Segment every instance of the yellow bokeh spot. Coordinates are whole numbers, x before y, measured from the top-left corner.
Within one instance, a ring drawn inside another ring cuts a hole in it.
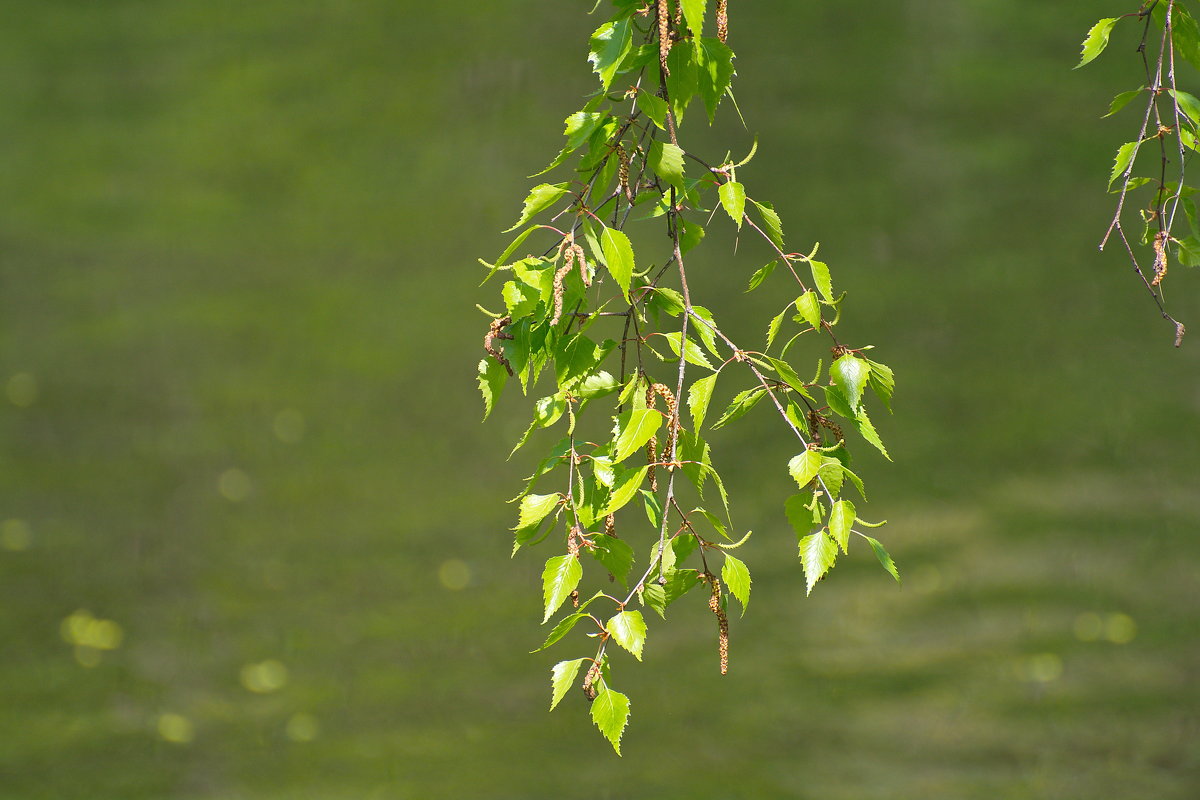
[[[251,480],[245,472],[235,467],[222,472],[218,479],[218,490],[221,495],[232,502],[239,502],[248,498],[253,488]]]
[[[471,568],[464,562],[457,559],[451,559],[442,563],[438,571],[438,579],[444,588],[454,591],[458,591],[467,587],[471,580]]]
[[[274,692],[286,686],[289,676],[285,665],[275,659],[269,659],[264,661],[246,665],[242,668],[240,676],[242,685],[249,691],[262,694]]]
[[[315,717],[308,713],[300,712],[291,716],[286,725],[285,734],[291,740],[297,742],[311,742],[319,736],[319,725]]]
[[[1114,613],[1107,616],[1104,623],[1104,635],[1108,641],[1117,644],[1126,644],[1130,642],[1136,637],[1137,631],[1136,622],[1129,615],[1122,613]]]
[[[1040,683],[1048,683],[1059,679],[1063,672],[1063,662],[1059,655],[1052,653],[1041,653],[1030,656],[1025,662],[1024,667],[1025,676],[1028,680]]]
[[[1091,612],[1085,612],[1076,617],[1073,627],[1076,638],[1085,642],[1097,641],[1102,635],[1104,627],[1103,621],[1098,614]]]
[[[166,741],[179,744],[186,744],[193,741],[195,733],[193,724],[187,717],[173,713],[164,713],[159,716],[157,726],[159,736]]]
[[[281,442],[292,444],[297,443],[302,440],[306,432],[306,424],[304,416],[297,410],[293,408],[288,408],[280,411],[274,418],[272,427],[275,435]]]
[[[87,609],[80,609],[64,619],[60,625],[60,634],[65,641],[76,646],[77,650],[76,654],[81,663],[91,659],[87,657],[80,658],[80,651],[100,651],[117,649],[122,642],[124,633],[120,625],[112,620],[95,618]],[[98,663],[98,654],[94,662]],[[91,667],[95,664],[84,664]]]
[[[0,548],[15,552],[28,550],[32,543],[32,532],[29,525],[25,521],[17,519],[8,519],[0,527]]]
[[[8,399],[13,405],[22,408],[30,407],[38,398],[38,386],[36,378],[31,374],[22,372],[11,376],[7,382],[5,388]]]

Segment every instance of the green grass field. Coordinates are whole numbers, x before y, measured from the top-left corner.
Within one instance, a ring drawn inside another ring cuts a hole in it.
[[[550,665],[578,655],[568,643],[542,654],[538,576],[547,548],[509,560],[513,496],[528,462],[503,460],[525,424],[521,401],[509,396],[485,427],[473,377],[485,321],[473,304],[493,299],[474,258],[498,253],[533,173],[556,151],[562,121],[589,89],[584,5],[507,1],[467,10],[455,4],[110,1],[102,4],[12,2],[0,38],[0,606],[0,800],[524,798],[1068,798],[1186,800],[1200,791],[1200,610],[1200,273],[1170,273],[1172,310],[1195,331],[1181,350],[1118,255],[1094,250],[1112,209],[1103,185],[1116,147],[1132,135],[1133,116],[1099,121],[1110,97],[1139,81],[1131,42],[1117,33],[1109,55],[1073,74],[1078,42],[1100,11],[986,2],[950,7],[912,0],[866,9],[773,2],[731,8],[745,132],[733,120],[690,134],[715,151],[760,145],[742,179],[776,204],[797,247],[819,240],[839,286],[851,292],[843,324],[854,339],[876,343],[899,377],[894,416],[877,421],[896,463],[866,454],[858,466],[905,580],[898,588],[864,550],[853,553],[808,597],[783,511],[790,451],[764,413],[711,438],[730,487],[755,584],[747,616],[733,620],[731,674],[718,676],[713,620],[700,600],[650,631],[644,665],[618,655],[615,667],[634,710],[619,761],[592,728],[578,692],[547,716]],[[694,293],[725,300],[735,330],[760,337],[767,298],[740,293],[760,256],[713,225]]]

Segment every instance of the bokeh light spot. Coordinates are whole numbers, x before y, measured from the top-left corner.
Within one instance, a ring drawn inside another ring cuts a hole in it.
[[[101,651],[118,649],[122,641],[124,633],[120,625],[112,620],[95,618],[87,609],[80,609],[64,619],[60,625],[60,634],[65,641],[75,646],[76,659],[84,666],[94,666],[99,663]]]
[[[246,500],[251,493],[253,488],[251,480],[245,472],[236,468],[232,468],[223,472],[218,479],[218,490],[221,495],[232,502],[240,502]]]
[[[38,384],[36,379],[32,374],[23,372],[12,375],[6,383],[6,393],[9,400],[13,405],[22,408],[30,407],[38,398]]]
[[[1104,626],[1104,635],[1108,641],[1117,644],[1126,644],[1130,642],[1136,637],[1137,631],[1136,622],[1128,615],[1121,612],[1107,615]]]
[[[1059,655],[1052,653],[1041,653],[1030,656],[1025,662],[1025,675],[1028,680],[1040,683],[1048,683],[1059,679],[1063,672],[1063,662]]]
[[[457,559],[450,559],[442,563],[438,571],[438,578],[444,588],[454,591],[459,591],[467,587],[471,580],[471,568],[464,562]]]
[[[262,694],[271,693],[283,688],[287,684],[289,676],[285,665],[275,659],[269,659],[264,661],[245,665],[241,671],[240,677],[242,685],[249,691]]]
[[[943,584],[941,571],[931,564],[923,564],[916,567],[909,580],[910,584],[918,594],[930,594],[939,590]]]
[[[309,713],[299,712],[291,716],[286,724],[285,735],[291,740],[297,742],[311,742],[319,736],[319,725],[315,717]]]
[[[301,412],[293,408],[286,408],[277,413],[273,422],[273,431],[276,437],[282,442],[290,444],[297,443],[302,440],[306,432],[306,425],[304,417]]]
[[[164,713],[159,716],[157,726],[159,736],[166,741],[179,744],[188,744],[194,740],[194,727],[192,722],[187,718],[179,714],[171,713]]]
[[[0,548],[15,552],[28,550],[32,543],[32,532],[29,525],[25,521],[17,519],[8,519],[0,527]]]
[[[1085,612],[1076,617],[1073,627],[1076,638],[1085,642],[1097,641],[1102,635],[1104,627],[1103,621],[1098,614],[1091,612]]]

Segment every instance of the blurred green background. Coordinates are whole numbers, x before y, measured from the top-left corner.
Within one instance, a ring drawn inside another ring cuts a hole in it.
[[[6,2],[0,34],[0,612],[0,798],[846,798],[1195,798],[1200,792],[1200,581],[1200,276],[1177,268],[1167,282],[1174,313],[1197,330],[1181,349],[1118,253],[1095,252],[1113,202],[1102,190],[1116,145],[1132,137],[1137,114],[1099,121],[1111,95],[1140,84],[1133,32],[1118,29],[1110,53],[1083,72],[1071,72],[1084,31],[1122,4],[900,1],[867,7],[781,1],[730,4],[745,130],[728,107],[711,132],[695,117],[684,137],[714,159],[759,137],[759,156],[739,174],[754,195],[774,202],[797,249],[819,239],[838,286],[849,291],[844,338],[871,343],[898,374],[896,414],[876,419],[897,463],[862,455],[873,516],[907,580],[898,588],[861,549],[808,598],[782,509],[791,447],[764,413],[711,438],[731,490],[755,583],[748,616],[733,621],[731,675],[718,676],[712,619],[699,601],[650,631],[645,665],[617,655],[618,687],[632,696],[633,716],[619,761],[592,727],[578,692],[548,716],[548,666],[579,648],[527,655],[540,642],[539,551],[509,561],[512,497],[529,464],[504,459],[529,412],[511,395],[485,427],[473,376],[486,321],[472,306],[496,303],[474,258],[497,254],[531,180],[560,144],[561,121],[594,86],[585,58],[589,3],[221,0]],[[738,256],[718,223],[694,260],[695,287],[739,331],[760,332],[776,301],[740,290],[764,258],[744,242]]]

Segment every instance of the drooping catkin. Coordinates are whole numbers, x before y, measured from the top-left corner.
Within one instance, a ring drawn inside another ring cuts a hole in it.
[[[510,315],[490,322],[488,331],[484,337],[484,349],[494,359],[504,366],[509,376],[514,374],[511,364],[500,350],[494,346],[494,340],[499,339],[513,340],[513,335],[501,330],[513,321]]]
[[[657,383],[652,385],[648,391],[648,405],[656,405],[650,398],[650,394],[662,397],[667,407],[668,419],[668,429],[667,438],[663,452],[664,460],[671,462],[677,462],[675,450],[679,421],[677,414],[677,401],[672,391],[665,384]]]
[[[566,263],[556,271],[553,283],[553,297],[554,311],[550,323],[551,327],[556,326],[561,317],[563,303],[564,289],[564,279],[574,266],[572,258],[567,258]]]
[[[626,150],[618,144],[615,151],[618,158],[618,169],[619,187],[631,204],[634,202],[634,194],[629,182],[630,170],[629,172],[630,163],[629,156]]]
[[[1167,273],[1167,260],[1166,243],[1169,237],[1168,231],[1160,231],[1155,236],[1153,243],[1155,256],[1153,264],[1154,277],[1150,285],[1158,287]]]
[[[726,43],[728,36],[728,19],[727,0],[718,0],[716,7],[717,33],[718,40],[722,43]]]
[[[720,581],[715,575],[709,575],[711,590],[709,602],[709,608],[718,619],[719,636],[718,645],[720,661],[720,671],[722,675],[727,674],[728,668],[729,642],[729,629],[727,615],[721,604],[721,594]]]
[[[600,675],[601,669],[599,661],[594,661],[586,674],[581,688],[589,702],[595,700],[598,693],[594,685],[595,682]]]
[[[664,75],[669,75],[668,63],[668,56],[671,48],[670,21],[668,6],[668,0],[657,0],[657,6],[656,11],[659,42],[659,57],[661,70]]]

